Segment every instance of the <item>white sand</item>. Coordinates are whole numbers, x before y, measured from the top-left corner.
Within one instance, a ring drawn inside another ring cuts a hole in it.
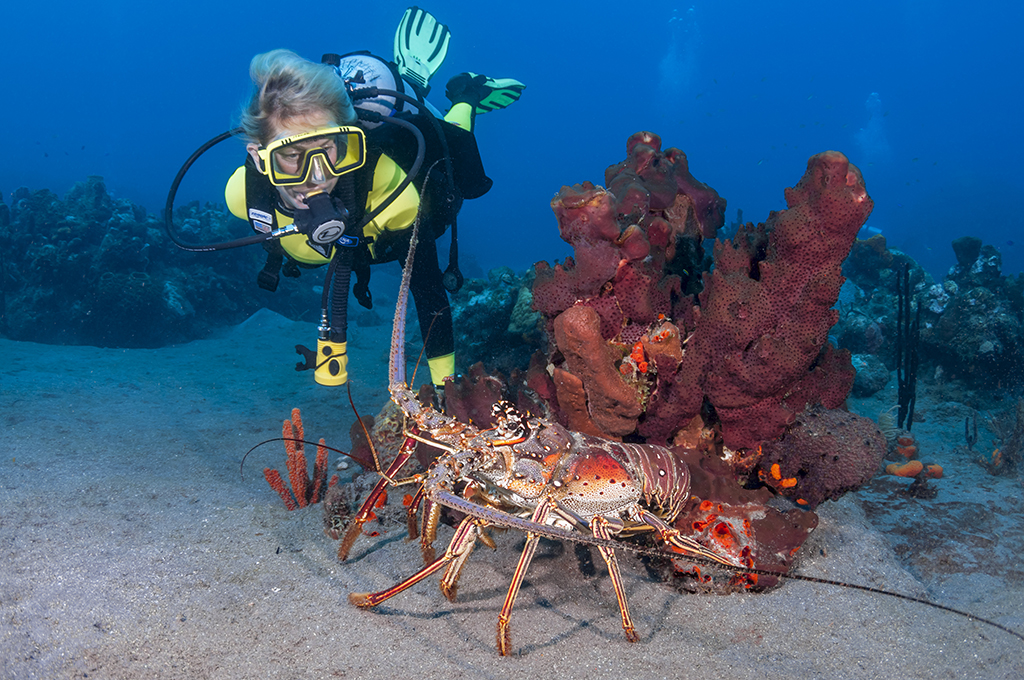
[[[419,548],[402,540],[405,527],[391,523],[378,538],[361,537],[348,563],[335,562],[336,544],[322,533],[320,505],[288,513],[259,473],[267,465],[283,470],[284,450],[277,442],[250,456],[243,482],[237,464],[250,445],[277,435],[292,406],[302,407],[307,434],[346,449],[352,417],[343,391],[313,386],[311,374],[292,371],[292,345],[314,343],[313,327],[264,312],[220,337],[162,350],[110,350],[82,347],[51,347],[0,340],[0,416],[5,434],[0,473],[0,678],[301,678],[361,677],[755,678],[1024,678],[1024,642],[984,625],[906,601],[793,581],[766,595],[684,596],[650,579],[635,557],[621,555],[626,585],[641,642],[629,645],[622,636],[614,596],[602,567],[592,579],[581,576],[571,547],[544,542],[514,610],[512,627],[515,656],[501,659],[495,651],[494,626],[523,538],[514,531],[498,536],[499,550],[477,549],[463,575],[456,604],[443,599],[434,576],[374,610],[361,612],[347,603],[348,592],[384,588],[420,567]],[[1018,557],[1024,550],[1022,486],[1018,480],[994,478],[953,451],[962,440],[962,416],[954,409],[915,428],[927,458],[947,467],[934,501],[893,500],[900,481],[885,477],[865,492],[820,507],[821,525],[801,551],[800,572],[926,596],[1024,631],[1024,591]],[[384,403],[389,326],[352,330],[351,345],[354,399],[364,413],[376,413]],[[872,415],[884,398],[858,404]],[[452,535],[445,526],[438,547]]]

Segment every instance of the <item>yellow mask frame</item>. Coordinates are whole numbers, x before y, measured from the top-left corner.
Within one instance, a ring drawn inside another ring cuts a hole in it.
[[[353,126],[332,126],[290,136],[277,140],[257,149],[260,162],[259,170],[276,186],[294,186],[309,183],[322,183],[362,167],[366,158],[365,134],[361,128]]]

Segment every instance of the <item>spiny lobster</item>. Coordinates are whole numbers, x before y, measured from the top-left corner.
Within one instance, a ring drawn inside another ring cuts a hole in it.
[[[745,574],[792,578],[893,596],[931,606],[992,625],[1023,640],[1024,636],[1000,624],[934,602],[871,587],[753,568],[753,556],[745,549],[739,560],[726,558],[681,534],[672,526],[690,492],[689,468],[670,450],[659,446],[621,443],[571,431],[554,422],[522,414],[505,401],[494,406],[495,427],[483,431],[422,404],[405,381],[405,326],[410,276],[418,235],[419,220],[415,222],[395,313],[389,369],[390,396],[413,423],[398,454],[354,516],[343,537],[337,556],[344,561],[388,485],[419,484],[409,506],[409,537],[420,535],[425,566],[404,580],[380,592],[349,594],[350,603],[362,608],[374,607],[444,568],[440,589],[450,601],[456,598],[459,576],[478,540],[494,548],[487,526],[516,528],[528,535],[497,622],[497,646],[500,654],[509,655],[511,648],[510,613],[541,536],[596,545],[606,565],[618,603],[626,640],[639,641],[629,610],[615,552],[622,548],[636,553],[665,556],[664,550]],[[403,479],[395,477],[414,454],[418,442],[428,443],[444,451],[426,473]],[[437,558],[432,548],[443,505],[465,514],[443,554]],[[661,551],[616,539],[647,532],[656,536]],[[416,525],[422,504],[422,530]]]
[[[483,431],[421,404],[405,381],[404,331],[412,264],[418,232],[418,223],[413,233],[396,308],[390,356],[389,378],[391,398],[415,424],[404,445],[354,518],[342,540],[339,557],[344,559],[387,484],[416,483],[420,486],[410,505],[410,533],[415,536],[417,506],[424,505],[422,541],[426,567],[385,591],[349,595],[350,602],[361,607],[373,607],[447,566],[440,588],[450,600],[455,597],[459,575],[477,541],[490,542],[483,529],[490,525],[522,529],[529,535],[499,617],[496,641],[503,656],[511,651],[510,619],[512,607],[541,536],[596,544],[607,567],[617,597],[626,638],[633,643],[639,639],[631,618],[614,550],[622,545],[611,538],[652,531],[668,550],[731,566],[740,566],[682,535],[671,526],[689,495],[690,477],[686,465],[664,447],[615,442],[569,430],[556,423],[519,413],[512,405],[501,401],[494,408],[495,427]],[[427,441],[444,451],[426,474],[400,481],[393,478],[412,455],[418,441]],[[434,557],[432,547],[442,505],[465,514],[442,557]]]

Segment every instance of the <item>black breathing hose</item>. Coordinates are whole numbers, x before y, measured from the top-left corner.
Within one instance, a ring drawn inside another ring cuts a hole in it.
[[[173,215],[174,201],[178,188],[186,173],[200,156],[215,145],[233,136],[242,132],[242,128],[235,128],[218,135],[201,146],[189,157],[178,172],[170,188],[165,207],[165,229],[170,240],[181,249],[192,252],[207,252],[223,250],[264,242],[274,238],[269,234],[258,234],[226,242],[211,244],[190,244],[180,239],[174,230],[173,221]]]

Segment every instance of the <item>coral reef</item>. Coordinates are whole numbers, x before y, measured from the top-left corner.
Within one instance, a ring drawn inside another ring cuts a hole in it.
[[[253,278],[263,265],[263,251],[253,247],[221,253],[188,253],[173,246],[165,234],[162,221],[126,200],[112,197],[100,176],[76,184],[62,200],[48,190],[16,189],[10,207],[0,201],[0,332],[13,339],[55,344],[86,344],[121,347],[158,347],[202,337],[216,327],[239,323],[263,306],[295,318],[314,318],[319,297],[311,289],[323,281],[318,275],[286,280],[275,296],[258,289]],[[183,235],[196,242],[226,241],[246,234],[247,225],[229,214],[222,206],[195,202],[176,209],[175,221]]]
[[[787,572],[797,551],[818,523],[817,514],[796,509],[782,511],[770,505],[773,494],[767,487],[753,490],[743,488],[734,482],[729,465],[718,457],[705,455],[698,448],[678,447],[674,450],[688,465],[691,476],[691,494],[675,524],[676,528],[720,552],[765,569]],[[717,581],[684,557],[675,557],[671,559],[672,571],[667,574],[678,587],[687,590],[711,590],[725,592],[747,589],[767,589],[777,584],[778,578],[752,575],[732,575],[724,581]]]
[[[693,180],[679,150],[662,151],[659,137],[641,132],[627,140],[627,159],[606,171],[607,191],[589,184],[564,187],[552,203],[562,238],[574,246],[574,257],[552,268],[538,262],[533,305],[543,315],[552,343],[548,353],[555,402],[548,405],[568,424],[565,404],[576,404],[577,422],[584,406],[590,419],[605,436],[621,437],[635,433],[653,442],[666,442],[708,403],[717,418],[727,447],[754,448],[762,441],[779,436],[807,404],[821,403],[832,409],[843,402],[855,375],[847,353],[835,352],[825,341],[838,313],[832,309],[844,280],[839,269],[872,206],[858,170],[836,151],[813,156],[800,183],[785,192],[789,209],[771,214],[766,223],[741,225],[734,239],[715,242],[715,270],[704,274],[699,296],[683,296],[676,258],[680,240],[711,235],[722,225],[724,204],[711,189]],[[621,368],[636,342],[641,342],[645,372]],[[685,352],[667,351],[676,343],[653,343],[655,336],[685,338]]]
[[[494,426],[492,407],[496,402],[504,398],[505,381],[499,376],[490,375],[485,370],[482,362],[476,362],[459,380],[446,382],[444,392],[446,413],[465,423],[472,423],[481,428],[489,428]]]
[[[890,372],[882,360],[873,354],[852,354],[851,361],[856,373],[851,393],[859,397],[869,397],[885,387],[890,379]]]
[[[490,270],[486,279],[473,278],[466,280],[462,288],[450,296],[456,345],[457,371],[462,372],[475,363],[482,361],[491,370],[508,374],[515,368],[527,364],[532,353],[542,345],[539,327],[540,315],[531,309],[532,295],[530,288],[533,278],[532,270],[520,276],[507,266]]]
[[[937,283],[906,254],[887,248],[884,237],[877,235],[865,241],[856,241],[843,269],[851,292],[841,297],[839,322],[833,330],[840,346],[858,354],[872,354],[891,368],[895,352],[897,293],[900,275],[905,266],[909,267],[913,315],[920,306],[919,376],[937,376],[944,382],[958,379],[971,388],[1016,390],[1020,385],[1024,367],[1024,275],[1003,276],[1001,256],[997,249],[972,236],[956,239],[951,245],[957,260],[941,283]],[[863,382],[862,396],[870,387],[869,383]]]
[[[843,280],[839,269],[859,228],[873,207],[858,170],[841,154],[830,151],[810,158],[806,174],[794,188],[786,191],[787,210],[772,214],[765,225],[747,225],[732,241],[715,243],[715,270],[707,276],[695,315],[697,320],[676,375],[683,384],[698,384],[721,421],[725,445],[733,448],[752,448],[763,440],[778,437],[805,405],[819,403],[833,409],[844,401],[854,377],[848,352],[836,353],[827,342],[828,331],[838,318],[834,306]],[[701,406],[693,389],[685,413],[693,413]]]
[[[928,348],[921,351],[932,363],[944,366],[952,375],[963,378],[974,384],[996,387],[1007,377],[1019,376],[1024,368],[1024,330],[1020,312],[1014,310],[1012,301],[1003,295],[1005,288],[993,289],[979,286],[966,289],[950,287],[952,294],[940,315],[923,314],[922,343]]]
[[[1015,473],[1024,466],[1024,398],[1018,397],[1014,405],[996,416],[989,418],[989,425],[996,434],[996,447],[990,456],[979,458],[979,463],[985,467],[992,475],[1007,475]]]
[[[359,417],[350,428],[350,434],[351,445],[348,456],[366,470],[375,471],[377,466],[374,460],[375,446],[371,441],[374,435],[377,418],[368,415]]]
[[[827,344],[828,330],[839,315],[833,308],[844,280],[839,268],[872,205],[859,172],[841,153],[829,152],[812,157],[803,180],[785,193],[789,209],[771,214],[766,224],[739,224],[735,239],[715,242],[713,272],[703,249],[703,239],[715,235],[724,222],[724,200],[690,174],[684,154],[676,149],[661,150],[660,138],[641,132],[627,140],[627,158],[606,171],[607,190],[589,183],[563,188],[551,203],[562,238],[573,246],[573,256],[553,266],[538,262],[531,296],[548,341],[546,352],[533,355],[524,385],[513,379],[508,393],[480,369],[458,395],[446,390],[446,404],[461,417],[484,423],[489,404],[503,395],[533,413],[558,420],[570,429],[614,439],[672,444],[696,477],[690,501],[675,525],[682,533],[748,564],[784,570],[816,521],[812,507],[858,486],[876,473],[885,450],[885,439],[872,422],[833,409],[842,404],[855,377],[848,352],[838,352]],[[727,589],[771,586],[770,580],[743,577],[709,585],[707,576],[684,558],[673,558],[670,573],[691,587]],[[782,513],[767,503],[780,492],[805,506]],[[743,474],[756,486],[764,471],[764,484],[747,490],[736,481]],[[762,453],[762,445],[783,436],[782,442]]]

